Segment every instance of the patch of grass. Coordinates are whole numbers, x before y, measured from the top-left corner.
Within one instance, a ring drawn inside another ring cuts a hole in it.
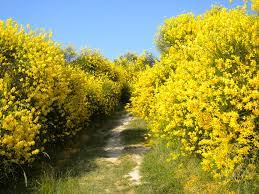
[[[131,171],[130,170],[136,165],[129,156],[121,156],[119,165],[115,165],[105,161],[97,159],[95,160],[96,170],[81,172],[80,176],[75,176],[75,171],[68,171],[58,175],[55,171],[51,170],[45,173],[35,184],[34,192],[38,194],[54,193],[65,194],[71,193],[74,194],[89,193],[93,194],[106,193],[115,193],[126,192],[130,190],[131,186],[129,181],[127,177],[123,176]],[[82,162],[74,165],[81,169]]]
[[[126,145],[132,145],[142,143],[145,141],[145,137],[146,131],[145,129],[137,128],[131,128],[126,130],[125,130],[120,134],[122,139],[123,144]]]
[[[80,180],[82,185],[81,186],[81,190],[85,191],[89,191],[89,193],[118,193],[130,191],[131,189],[130,181],[128,179],[125,175],[128,174],[135,165],[130,156],[125,156],[120,158],[120,164],[116,165],[102,161],[99,162],[99,166],[98,171],[93,171],[91,172]]]
[[[79,193],[74,189],[77,187],[78,183],[77,179],[75,177],[71,176],[69,172],[67,172],[61,176],[57,174],[55,174],[55,171],[47,170],[49,171],[44,172],[44,173],[37,182],[34,183],[35,185],[33,189],[33,193],[44,194],[61,193],[59,194],[66,193]]]
[[[166,162],[167,157],[169,153],[169,150],[162,144],[158,144],[149,152],[144,155],[144,158],[141,167],[142,180],[143,184],[139,186],[136,190],[137,193],[151,193],[149,194],[158,193],[179,193],[179,191],[182,191],[181,188],[180,180],[176,179],[173,175],[174,171],[174,165],[175,164]]]
[[[147,125],[145,121],[143,119],[139,118],[134,118],[127,126],[128,128],[143,129],[147,129]]]
[[[183,157],[176,160],[170,161],[167,160],[169,155],[172,148],[167,148],[163,142],[160,142],[155,145],[151,151],[145,154],[141,168],[142,180],[143,184],[137,187],[135,191],[137,193],[147,193],[151,194],[170,193],[178,194],[179,193],[191,193],[195,194],[198,193],[223,194],[228,193],[232,191],[239,193],[249,194],[256,193],[256,180],[249,182],[239,184],[235,183],[232,183],[225,185],[213,179],[209,173],[202,170],[200,163],[200,159],[194,156],[188,157]]]
[[[121,138],[124,145],[132,145],[141,143],[145,142],[145,136],[147,132],[147,128],[146,123],[142,120],[138,118],[135,119],[134,119],[127,125],[127,129],[121,132]]]

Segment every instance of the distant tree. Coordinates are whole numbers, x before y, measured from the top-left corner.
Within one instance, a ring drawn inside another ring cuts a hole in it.
[[[77,54],[76,49],[72,46],[71,45],[66,47],[63,49],[63,50],[65,58],[65,60],[67,63],[71,63],[73,61],[78,57]]]
[[[117,65],[124,66],[140,64],[140,62],[142,66],[143,65],[153,66],[156,60],[157,60],[155,56],[151,53],[146,51],[144,51],[144,53],[140,55],[138,55],[137,53],[129,52],[125,53],[127,54],[122,55],[113,61]]]
[[[145,50],[143,55],[142,55],[144,59],[144,62],[146,65],[153,66],[158,59],[151,53],[146,51]]]
[[[135,63],[137,61],[138,57],[139,56],[135,53],[131,52],[127,52],[127,53],[120,56],[116,59],[114,61],[115,64],[118,65],[122,66],[126,66],[132,63]]]

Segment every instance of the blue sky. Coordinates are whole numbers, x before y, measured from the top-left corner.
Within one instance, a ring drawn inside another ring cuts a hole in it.
[[[211,5],[216,3],[229,8],[241,4],[242,0],[235,0],[233,4],[229,4],[229,0],[90,0],[0,0],[1,10],[0,15],[0,19],[4,20],[11,17],[19,23],[24,25],[31,24],[33,28],[42,28],[53,31],[53,39],[59,42],[63,46],[70,44],[74,45],[78,49],[84,47],[97,48],[107,57],[112,59],[128,51],[133,51],[139,53],[145,50],[158,54],[154,44],[154,37],[158,27],[162,24],[164,19],[170,17],[175,16],[187,12],[192,12],[197,15],[202,13],[209,9]]]

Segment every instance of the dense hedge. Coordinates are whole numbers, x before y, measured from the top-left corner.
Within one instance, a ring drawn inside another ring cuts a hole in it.
[[[256,164],[258,160],[259,119],[258,102],[259,98],[258,47],[258,15],[247,15],[243,10],[237,9],[229,10],[219,7],[215,7],[204,14],[196,17],[191,14],[184,14],[174,18],[166,19],[158,34],[156,41],[161,54],[161,61],[156,63],[154,67],[145,71],[140,75],[131,99],[131,111],[145,119],[150,125],[150,135],[166,139],[169,147],[172,142],[179,141],[180,145],[178,150],[171,154],[171,158],[175,158],[181,155],[197,154],[202,160],[203,169],[211,171],[215,178],[246,180],[255,178],[256,170]]]
[[[10,19],[6,21],[0,21],[0,120],[0,174],[11,172],[12,166],[31,163],[38,157],[40,152],[44,151],[44,147],[51,142],[60,141],[66,137],[75,135],[79,130],[87,130],[87,126],[90,120],[94,115],[111,113],[118,104],[121,96],[122,85],[117,78],[119,74],[114,65],[99,54],[94,52],[89,55],[84,52],[73,61],[78,65],[73,65],[65,61],[64,52],[56,43],[52,41],[48,34],[40,31],[34,31],[19,25]]]

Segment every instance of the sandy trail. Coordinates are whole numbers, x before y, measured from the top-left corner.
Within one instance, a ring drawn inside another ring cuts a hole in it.
[[[137,185],[141,184],[140,166],[142,161],[142,154],[146,152],[148,148],[145,148],[143,144],[129,145],[126,146],[122,140],[121,135],[122,132],[129,129],[128,125],[129,125],[131,121],[136,119],[128,114],[125,114],[120,118],[121,124],[110,131],[110,136],[104,149],[106,152],[106,158],[104,158],[104,160],[112,163],[115,165],[119,165],[120,161],[120,156],[125,153],[131,155],[132,159],[136,164],[136,166],[132,169],[133,170],[124,176],[124,177],[128,177],[132,184]]]

